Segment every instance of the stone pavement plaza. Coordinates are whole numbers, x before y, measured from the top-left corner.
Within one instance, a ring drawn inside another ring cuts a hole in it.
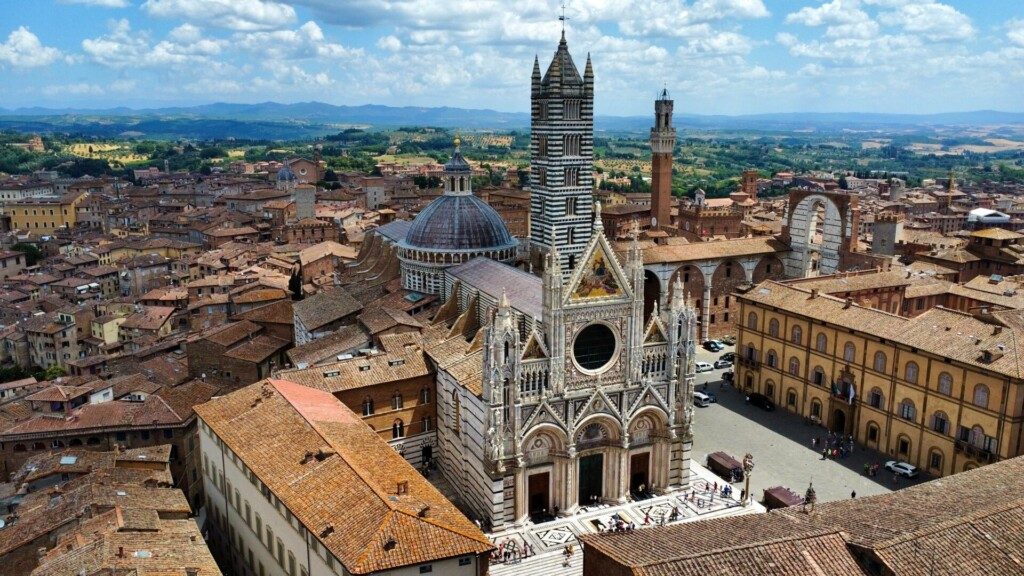
[[[857,444],[849,457],[836,460],[823,460],[820,451],[812,448],[811,439],[817,436],[824,440],[827,433],[826,428],[807,424],[802,417],[781,408],[768,412],[745,403],[745,394],[730,386],[720,384],[723,370],[697,374],[697,389],[707,382],[709,391],[718,396],[718,402],[705,408],[695,407],[694,426],[694,442],[691,456],[694,462],[705,464],[708,453],[724,451],[740,461],[748,451],[754,456],[755,468],[751,478],[751,489],[755,498],[760,499],[765,488],[782,485],[803,496],[809,482],[813,482],[819,501],[833,501],[849,498],[854,490],[858,496],[879,494],[927,480],[923,477],[915,481],[900,479],[894,484],[892,474],[882,469],[876,477],[869,477],[863,473],[863,464],[882,463],[892,458]],[[721,355],[699,350],[697,360],[712,362]]]
[[[576,537],[581,534],[598,532],[610,525],[613,515],[618,515],[624,522],[636,524],[636,529],[645,529],[644,520],[649,517],[650,525],[671,524],[735,514],[764,512],[764,508],[756,503],[744,508],[738,500],[742,483],[733,484],[734,492],[731,498],[724,498],[717,494],[713,497],[703,489],[706,482],[713,485],[716,481],[720,490],[725,482],[694,461],[690,475],[690,486],[697,491],[692,501],[685,496],[687,490],[614,506],[606,505],[582,508],[577,514],[538,524],[528,523],[524,526],[489,535],[497,547],[512,540],[521,551],[526,543],[532,547],[534,555],[516,561],[491,563],[490,572],[493,576],[522,575],[582,575],[583,551]],[[570,542],[575,550],[568,566],[565,566],[564,549]],[[667,521],[674,506],[679,510],[679,519],[674,522]]]

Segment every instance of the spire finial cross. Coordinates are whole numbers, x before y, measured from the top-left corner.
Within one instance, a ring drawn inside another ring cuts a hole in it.
[[[565,26],[565,21],[571,19],[565,15],[566,4],[564,0],[560,4],[561,12],[558,18],[561,24],[562,34],[564,40]]]

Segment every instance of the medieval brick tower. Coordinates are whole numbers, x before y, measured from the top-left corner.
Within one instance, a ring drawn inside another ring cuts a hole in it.
[[[593,73],[589,54],[582,79],[569,53],[564,32],[547,72],[541,77],[539,62],[535,57],[531,87],[531,259],[538,268],[552,245],[556,246],[565,280],[569,278],[590,238],[592,214],[593,124]]]
[[[650,143],[652,154],[652,179],[651,190],[652,194],[651,225],[652,229],[658,229],[671,226],[671,202],[672,166],[673,154],[676,138],[676,132],[672,124],[673,101],[669,97],[667,89],[663,89],[661,95],[655,102],[655,125],[651,128]]]

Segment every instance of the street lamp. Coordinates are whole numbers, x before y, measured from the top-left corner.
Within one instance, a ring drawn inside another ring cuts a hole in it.
[[[745,498],[743,504],[745,506],[749,504],[752,500],[750,490],[750,476],[754,468],[753,456],[748,452],[744,457],[743,462],[743,466],[745,481]]]

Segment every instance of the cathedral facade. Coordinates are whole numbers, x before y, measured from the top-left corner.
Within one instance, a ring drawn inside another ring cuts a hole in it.
[[[682,488],[688,484],[697,315],[680,285],[667,304],[644,321],[644,259],[636,241],[622,261],[605,238],[598,204],[591,204],[590,183],[567,187],[561,179],[570,168],[589,175],[593,163],[574,156],[557,165],[566,133],[556,146],[533,149],[533,170],[550,169],[560,176],[533,192],[534,215],[540,214],[548,235],[543,245],[535,233],[530,249],[541,250],[540,278],[492,258],[480,257],[443,269],[444,283],[438,292],[445,301],[424,337],[424,350],[436,371],[437,420],[436,457],[442,472],[454,487],[464,510],[494,529],[576,513],[581,507],[616,503]],[[580,88],[580,97],[592,102],[592,77],[588,60],[586,81],[572,76],[564,36],[551,66]],[[569,198],[577,202],[570,215],[565,212]],[[553,84],[551,68],[540,85]],[[535,63],[535,97],[540,71]]]

